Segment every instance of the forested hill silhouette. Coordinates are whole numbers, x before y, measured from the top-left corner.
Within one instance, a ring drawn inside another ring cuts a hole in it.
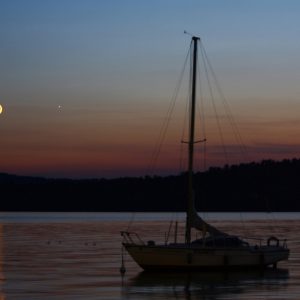
[[[0,173],[0,188],[1,194],[0,211],[181,211],[185,210],[186,184],[186,175],[161,177],[157,176],[151,177],[132,178],[80,180],[62,179],[48,179],[36,177],[27,177]],[[252,163],[229,166],[222,168],[210,168],[207,172],[195,174],[196,202],[198,211],[300,211],[300,159],[278,161],[266,160],[259,163]]]

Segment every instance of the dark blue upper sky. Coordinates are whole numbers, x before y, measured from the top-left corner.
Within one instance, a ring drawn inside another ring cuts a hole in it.
[[[285,148],[282,158],[294,156],[298,151],[299,140],[300,88],[298,79],[300,75],[300,1],[284,0],[170,1],[153,0],[149,1],[75,1],[2,0],[0,6],[0,104],[5,108],[0,117],[2,171],[60,176],[117,176],[121,174],[142,174],[145,149],[152,145],[158,125],[162,121],[159,113],[167,107],[185,57],[190,37],[183,34],[184,30],[201,36],[219,79],[245,136],[247,144],[261,152],[256,158],[279,157],[275,145]]]

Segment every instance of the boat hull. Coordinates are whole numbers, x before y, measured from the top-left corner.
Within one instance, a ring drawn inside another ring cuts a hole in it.
[[[170,269],[183,269],[181,270],[192,269],[200,270],[209,269],[226,269],[257,268],[263,268],[271,265],[276,266],[279,261],[288,259],[289,254],[289,250],[283,247],[269,246],[261,247],[257,249],[253,247],[229,248],[210,248],[200,247],[194,248],[190,247],[170,246],[159,245],[155,246],[142,245],[124,244],[124,246],[136,263],[145,270]]]

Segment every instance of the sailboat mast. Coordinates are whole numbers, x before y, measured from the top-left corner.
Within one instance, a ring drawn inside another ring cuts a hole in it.
[[[196,89],[197,67],[197,53],[198,49],[197,49],[199,37],[192,36],[192,40],[193,44],[192,77],[192,87],[190,105],[190,125],[189,130],[188,153],[188,196],[187,211],[186,226],[186,230],[185,239],[186,243],[191,243],[191,219],[194,207],[194,201],[193,178],[193,174],[194,152],[194,146],[195,140],[194,142],[195,130],[195,117],[196,95]]]

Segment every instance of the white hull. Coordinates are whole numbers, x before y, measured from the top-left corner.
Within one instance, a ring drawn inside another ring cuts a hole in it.
[[[179,245],[161,246],[135,245],[130,244],[123,244],[131,256],[139,266],[146,270],[151,269],[219,269],[250,268],[259,268],[266,267],[270,265],[276,266],[279,261],[288,259],[289,253],[289,249],[279,246],[266,246],[257,248],[251,247],[228,248],[214,247],[207,248],[201,247],[184,247]]]

